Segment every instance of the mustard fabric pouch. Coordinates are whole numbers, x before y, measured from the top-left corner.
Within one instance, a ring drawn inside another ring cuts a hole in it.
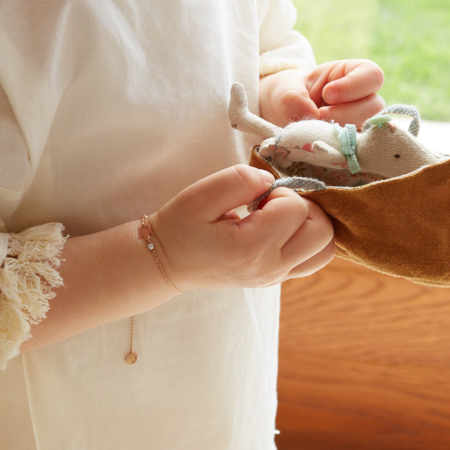
[[[334,226],[337,256],[389,275],[406,278],[414,282],[431,286],[450,287],[450,160],[445,161],[427,166],[412,173],[389,179],[376,181],[360,186],[346,187],[319,185],[316,189],[300,188],[295,190],[298,194],[315,202],[328,214]],[[259,145],[252,148],[249,165],[272,172],[276,179],[290,176],[259,155]]]

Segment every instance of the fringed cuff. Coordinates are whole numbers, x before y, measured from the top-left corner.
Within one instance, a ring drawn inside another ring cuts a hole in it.
[[[283,71],[285,70],[302,68],[302,64],[296,58],[286,59],[278,58],[274,58],[271,54],[271,52],[267,52],[260,55],[260,68],[259,66],[260,77],[262,77]]]
[[[308,72],[312,70],[316,67],[315,57],[310,44],[307,39],[295,30],[291,30],[275,48],[270,48],[266,46],[264,50],[260,53],[260,62],[259,67],[260,77],[262,77],[290,69],[302,69]],[[272,37],[275,39],[276,35]]]
[[[49,309],[49,300],[57,295],[50,289],[63,285],[63,280],[56,269],[60,266],[59,256],[68,237],[63,237],[62,232],[65,228],[61,223],[48,223],[29,228],[19,233],[8,233],[8,243],[7,254],[0,269],[0,369],[5,371],[8,360],[18,355],[21,343],[31,337],[30,330],[30,324],[36,324],[46,317],[46,313]]]

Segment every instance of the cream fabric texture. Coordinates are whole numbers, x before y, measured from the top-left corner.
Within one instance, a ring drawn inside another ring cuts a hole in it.
[[[7,238],[7,249],[0,272],[0,370],[5,370],[7,366],[7,361],[21,353],[19,350],[21,343],[31,337],[30,324],[36,324],[46,317],[46,312],[50,309],[49,300],[55,297],[54,288],[61,286],[63,282],[58,270],[60,263],[59,257],[67,238],[63,236],[63,224],[54,222],[31,227],[19,233],[0,233],[1,239]]]
[[[259,139],[230,129],[227,114],[231,83],[239,80],[246,88],[251,112],[258,113],[258,87],[260,75],[287,67],[314,67],[314,58],[307,40],[291,29],[297,16],[289,0],[210,0],[184,1],[89,0],[69,1],[3,0],[0,4],[0,148],[2,163],[0,174],[0,216],[5,225],[0,232],[18,233],[29,227],[57,221],[64,225],[66,234],[77,236],[100,231],[154,212],[189,184],[229,166],[250,161],[250,149]],[[55,344],[11,358],[5,372],[0,372],[0,447],[10,450],[118,450],[126,449],[185,450],[225,450],[274,449],[280,285],[262,289],[239,289],[186,292],[152,311],[136,316],[134,346],[140,357],[137,365],[127,366],[123,359],[129,344],[130,322],[128,318],[109,323]]]

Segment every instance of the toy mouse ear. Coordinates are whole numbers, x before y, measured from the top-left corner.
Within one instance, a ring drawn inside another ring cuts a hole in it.
[[[363,132],[367,131],[371,126],[376,125],[383,123],[382,116],[385,116],[389,114],[393,114],[404,115],[409,116],[413,118],[409,126],[409,132],[416,137],[418,136],[420,128],[420,116],[418,111],[416,107],[408,105],[398,104],[387,107],[374,116],[365,122],[363,126],[362,131]]]

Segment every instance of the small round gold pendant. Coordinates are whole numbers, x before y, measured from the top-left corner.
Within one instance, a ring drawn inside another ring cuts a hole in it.
[[[126,363],[132,365],[130,364],[134,364],[137,360],[138,356],[136,353],[132,352],[130,352],[130,353],[126,355],[125,360]]]

